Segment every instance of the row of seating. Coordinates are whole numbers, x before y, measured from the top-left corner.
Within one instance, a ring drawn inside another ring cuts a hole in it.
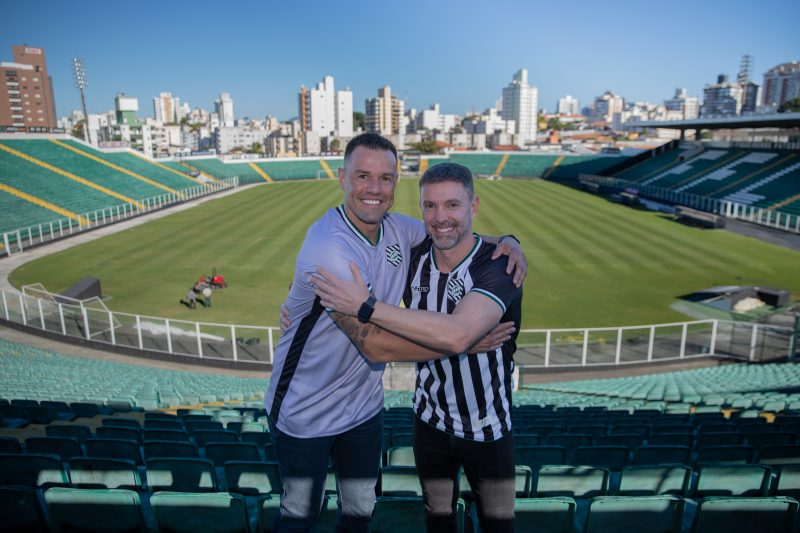
[[[278,497],[266,496],[253,500],[236,493],[157,492],[148,496],[126,489],[78,489],[54,487],[44,492],[43,505],[32,490],[16,487],[0,487],[0,510],[4,510],[4,523],[10,530],[37,531],[49,528],[55,531],[128,531],[223,532],[271,531],[280,504]],[[679,497],[668,496],[600,496],[590,499],[583,517],[576,500],[568,497],[515,500],[515,524],[518,531],[609,533],[638,531],[673,533],[684,529],[693,533],[717,533],[721,531],[788,533],[795,527],[798,501],[787,497],[707,497],[696,502]],[[374,532],[417,532],[426,529],[421,497],[393,498],[379,497],[376,501],[370,529]],[[474,502],[469,508],[462,499],[457,504],[457,531],[462,532],[468,520],[474,532],[481,531]],[[318,526],[318,531],[333,531],[338,497],[329,494],[324,500]]]

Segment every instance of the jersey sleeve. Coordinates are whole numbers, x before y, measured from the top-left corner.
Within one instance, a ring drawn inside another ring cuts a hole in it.
[[[302,287],[313,292],[313,287],[309,280],[310,276],[316,272],[317,267],[321,267],[340,279],[347,280],[353,280],[349,262],[354,261],[358,266],[367,285],[371,287],[372,283],[362,254],[357,253],[345,239],[328,235],[313,235],[309,234],[297,257],[295,283],[300,283]]]
[[[424,241],[427,236],[424,224],[418,219],[403,215],[395,214],[396,219],[402,235],[406,238],[411,247],[418,245]]]
[[[508,256],[502,256],[495,260],[491,260],[489,252],[483,255],[480,267],[474,270],[473,277],[473,285],[469,292],[476,292],[487,296],[499,305],[504,315],[513,301],[519,297],[522,289],[515,286],[513,282],[513,274],[507,274],[506,270],[508,262]]]

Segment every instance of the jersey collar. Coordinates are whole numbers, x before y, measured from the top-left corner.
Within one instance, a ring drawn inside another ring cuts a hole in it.
[[[469,260],[473,257],[480,246],[482,242],[481,238],[477,233],[473,233],[475,240],[473,247],[467,255],[452,269],[450,273],[456,272],[465,262]],[[438,272],[441,272],[436,262],[434,251],[434,246],[432,240],[431,242],[430,255],[433,268]]]
[[[350,219],[347,214],[344,204],[342,204],[336,208],[346,224],[355,235],[368,246],[375,247],[381,243],[384,234],[383,225],[383,218],[381,221],[379,228],[377,242],[373,245],[372,243]]]

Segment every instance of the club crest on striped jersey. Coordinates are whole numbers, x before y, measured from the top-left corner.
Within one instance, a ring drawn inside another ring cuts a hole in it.
[[[395,243],[387,247],[386,250],[387,262],[396,268],[402,261],[402,257],[401,250],[399,244]]]
[[[447,288],[448,298],[455,302],[459,302],[464,295],[465,291],[464,281],[456,278],[452,278],[448,281]]]

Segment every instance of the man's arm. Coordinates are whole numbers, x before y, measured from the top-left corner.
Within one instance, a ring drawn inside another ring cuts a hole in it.
[[[506,270],[507,275],[513,273],[513,282],[517,289],[521,287],[527,275],[527,260],[516,237],[510,235],[506,235],[498,237],[481,235],[481,238],[486,242],[497,245],[491,257],[493,261],[504,255],[508,255],[508,262]]]
[[[463,353],[477,340],[498,323],[503,314],[503,310],[497,302],[482,294],[471,292],[462,298],[451,315],[428,311],[404,309],[377,301],[370,322],[405,338],[447,353]],[[350,267],[354,281],[343,281],[322,268],[318,268],[312,279],[316,293],[321,299],[322,305],[350,316],[356,316],[361,304],[369,297],[369,291],[361,276],[357,266],[351,263]]]
[[[421,362],[440,358],[450,354],[423,345],[401,337],[390,332],[373,323],[362,323],[355,317],[334,311],[329,314],[334,321],[351,340],[365,357],[374,363],[389,362]],[[465,351],[469,353],[482,353],[496,349],[511,338],[515,328],[512,321],[496,325],[489,333],[479,339]]]

